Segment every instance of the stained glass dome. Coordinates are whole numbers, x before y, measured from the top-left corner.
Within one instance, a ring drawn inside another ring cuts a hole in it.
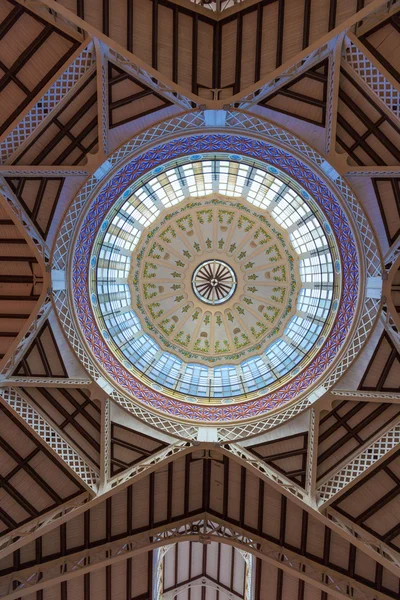
[[[298,183],[276,168],[248,158],[217,153],[196,155],[164,164],[134,183],[120,195],[103,221],[92,247],[89,278],[90,298],[98,327],[108,347],[126,369],[152,388],[172,396],[199,403],[239,402],[257,397],[278,387],[305,368],[310,362],[327,336],[335,318],[341,287],[339,254],[331,227],[317,203]]]

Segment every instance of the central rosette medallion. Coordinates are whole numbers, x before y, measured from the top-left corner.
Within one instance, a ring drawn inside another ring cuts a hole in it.
[[[290,243],[288,233],[275,222],[266,211],[259,211],[244,200],[215,196],[189,200],[176,207],[162,211],[157,219],[144,231],[132,257],[129,283],[131,290],[132,308],[138,316],[144,329],[165,349],[183,358],[206,364],[214,364],[239,361],[260,351],[282,334],[286,324],[296,310],[296,299],[301,286],[297,256]]]
[[[219,259],[214,259],[206,261],[198,266],[194,272],[192,279],[192,284],[194,292],[197,298],[208,304],[214,305],[224,303],[232,297],[236,289],[237,283],[235,274],[231,267]]]

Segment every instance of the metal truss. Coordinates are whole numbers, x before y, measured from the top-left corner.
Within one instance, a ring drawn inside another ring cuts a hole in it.
[[[139,475],[146,474],[151,467],[153,469],[161,463],[164,465],[174,460],[178,455],[182,456],[193,451],[193,443],[181,440],[171,444],[171,445],[141,461],[123,473],[107,480],[103,488],[103,493],[118,488],[118,490],[132,483],[132,480],[137,479]],[[210,448],[210,444],[202,444],[201,446],[206,449]]]
[[[196,7],[200,7],[206,9],[208,14],[209,12],[216,17],[221,13],[222,13],[233,7],[239,7],[240,4],[248,0],[215,0],[215,2],[211,3],[206,0],[186,0],[187,7],[193,5]]]
[[[255,471],[257,476],[269,483],[274,485],[281,493],[287,492],[288,498],[293,496],[306,504],[310,505],[310,500],[306,491],[294,482],[275,470],[246,449],[236,444],[228,444],[221,445],[220,449],[221,453],[231,458],[240,460],[241,464]]]
[[[384,262],[386,269],[387,270],[392,269],[391,268],[396,261],[397,259],[400,255],[400,238],[398,238],[394,243],[392,246],[385,255],[384,258]],[[398,174],[400,177],[400,168]]]
[[[53,0],[17,0],[21,5],[29,5],[30,10],[34,9],[41,17],[52,23],[64,23],[68,28],[76,32],[83,31],[85,35],[98,39],[103,45],[103,49],[107,48],[108,57],[136,77],[140,81],[175,104],[186,110],[204,103],[198,97],[170,81],[158,72],[105,35],[58,3]]]
[[[382,311],[381,316],[381,320],[387,332],[398,352],[400,353],[400,332],[396,322],[395,321],[392,313],[388,308],[386,303],[386,311]]]
[[[307,490],[307,479],[305,490],[273,469],[263,461],[247,450],[238,445],[232,444],[224,444],[218,449],[221,453],[235,460],[255,475],[263,480],[289,499],[296,503],[304,510],[342,537],[391,571],[397,574],[397,562],[392,560],[388,553],[382,555],[377,549],[376,544],[365,543],[364,538],[370,539],[370,536],[365,536],[360,528],[355,529],[349,528],[342,519],[332,519],[326,513],[327,505],[317,506],[317,495],[316,484]],[[314,441],[312,460],[316,462],[317,448],[315,442],[317,436]],[[316,478],[316,472],[312,476]]]
[[[271,94],[277,91],[292,80],[298,77],[327,57],[335,46],[335,37],[322,46],[318,45],[312,52],[306,51],[301,53],[302,58],[298,61],[298,55],[296,55],[297,62],[293,64],[284,71],[279,73],[275,78],[269,80],[263,85],[247,95],[241,98],[239,102],[235,102],[236,96],[230,101],[243,110],[248,110],[253,106],[257,104]],[[281,67],[278,71],[282,71]]]
[[[162,466],[177,458],[193,451],[192,445],[187,442],[177,442],[150,456],[137,463],[123,473],[100,484],[96,495],[86,493],[80,496],[73,501],[64,504],[53,511],[46,513],[17,529],[2,539],[3,545],[0,544],[0,558],[29,543],[48,532],[71,520],[104,501],[108,498],[150,474]],[[211,444],[199,444],[195,447],[209,449]]]
[[[380,554],[383,558],[389,562],[398,569],[400,569],[400,554],[396,552],[386,544],[366,532],[363,528],[356,525],[329,506],[325,512],[327,518],[344,529],[347,529],[350,534],[355,536],[362,540],[363,544],[375,552]]]
[[[312,407],[309,412],[308,444],[307,449],[306,481],[306,491],[313,505],[316,501],[316,491],[317,469],[318,448],[319,422],[320,414],[318,408]]]
[[[41,416],[37,410],[28,403],[19,391],[9,387],[0,389],[1,402],[13,411],[21,421],[25,423],[34,432],[35,436],[45,444],[57,458],[78,480],[83,486],[93,494],[97,491],[99,477],[94,467],[84,460],[78,453],[58,432],[55,427],[51,425]]]
[[[249,533],[245,530],[231,525],[220,519],[203,512],[189,520],[181,521],[173,526],[167,525],[162,529],[154,529],[66,556],[59,559],[39,564],[27,569],[15,572],[0,578],[0,598],[7,600],[15,600],[65,581],[125,560],[133,556],[161,547],[183,541],[191,541],[203,543],[220,542],[239,548],[257,557],[324,592],[337,599],[368,600],[389,600],[386,595],[313,561]]]
[[[100,458],[100,489],[103,490],[109,477],[110,471],[111,435],[110,410],[110,402],[109,398],[105,398],[102,402],[101,407],[101,435]]]
[[[226,589],[214,581],[205,576],[201,576],[200,578],[180,585],[168,592],[162,593],[159,597],[160,600],[174,600],[177,596],[185,591],[188,591],[194,588],[209,588],[213,590],[215,595],[218,591],[218,598],[232,600],[243,600],[243,597]]]
[[[338,98],[340,74],[341,58],[344,35],[344,32],[339,34],[335,40],[335,44],[329,55],[329,66],[328,85],[327,106],[326,129],[325,136],[325,151],[326,155],[333,155],[335,151],[336,135]]]
[[[365,23],[367,19],[372,20],[387,18],[389,11],[393,10],[392,6],[388,6],[387,0],[376,0],[360,11],[356,13],[326,35],[295,56],[292,60],[287,62],[277,69],[265,79],[236,95],[230,99],[230,103],[243,109],[249,110],[253,105],[257,104],[263,99],[306,71],[334,51],[337,37],[357,26],[360,21]]]
[[[374,57],[371,54],[355,36],[349,32],[345,40],[346,49],[344,53],[344,57],[345,61],[365,84],[379,102],[383,104],[399,121],[400,118],[400,93],[397,82],[387,73],[382,65],[376,65]]]
[[[400,443],[400,420],[397,420],[391,428],[353,458],[348,463],[338,470],[317,488],[318,508],[324,508],[339,496],[349,485],[353,485],[359,477],[372,467],[375,467],[382,459],[386,458],[397,449]]]
[[[36,377],[13,376],[6,379],[0,379],[0,387],[46,387],[50,388],[55,387],[59,388],[62,387],[81,387],[90,386],[94,381],[90,379],[76,378],[62,378],[42,377],[44,378]]]
[[[59,520],[66,516],[75,517],[75,511],[85,505],[90,498],[89,492],[84,492],[70,501],[66,502],[61,506],[37,518],[5,535],[0,538],[0,560],[11,553],[31,542],[51,529],[59,525]]]
[[[350,399],[362,399],[362,401],[366,401],[375,402],[377,401],[387,403],[400,404],[400,393],[385,392],[377,391],[379,392],[359,391],[335,390],[331,390],[330,393],[334,396],[342,397]]]
[[[95,38],[94,42],[96,61],[97,87],[98,107],[98,126],[99,132],[98,136],[99,142],[99,153],[105,158],[108,154],[108,140],[109,124],[108,101],[107,70],[107,66],[105,58],[105,53],[104,44]]]

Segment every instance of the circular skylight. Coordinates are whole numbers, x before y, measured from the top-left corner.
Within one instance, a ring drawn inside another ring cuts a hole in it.
[[[214,154],[181,159],[158,168],[123,192],[103,223],[93,246],[89,282],[93,310],[103,339],[120,362],[140,380],[166,394],[201,403],[247,400],[274,389],[298,373],[312,360],[332,327],[340,293],[339,256],[331,229],[317,204],[298,184],[276,169],[251,160]],[[224,288],[221,272],[228,277]],[[219,290],[209,292],[208,285]]]

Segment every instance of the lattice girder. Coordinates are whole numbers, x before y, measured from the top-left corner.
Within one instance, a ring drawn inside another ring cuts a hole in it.
[[[206,513],[201,513],[189,519],[179,522],[172,527],[168,524],[162,529],[149,530],[120,540],[77,553],[0,578],[0,597],[5,597],[9,600],[15,600],[40,590],[110,565],[115,564],[128,558],[150,550],[181,541],[190,541],[206,543],[214,540],[242,549],[300,579],[340,600],[346,599],[361,600],[389,600],[388,596],[380,592],[375,592],[357,581],[333,571],[326,567],[288,550]]]

